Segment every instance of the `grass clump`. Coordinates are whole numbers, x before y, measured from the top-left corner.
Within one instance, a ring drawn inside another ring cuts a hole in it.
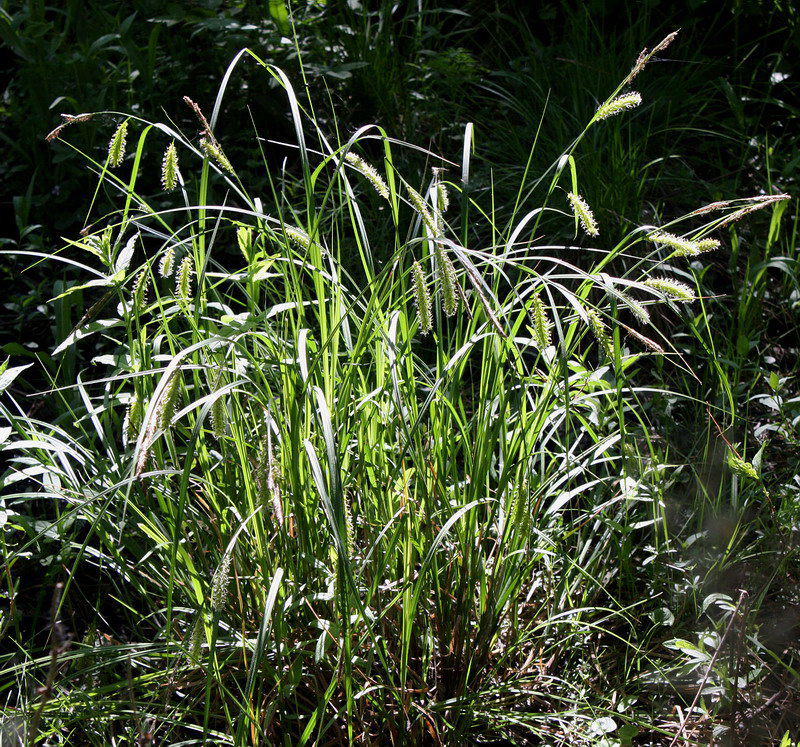
[[[94,285],[64,290],[67,298],[96,285],[104,293],[60,340],[54,356],[97,346],[90,364],[60,391],[64,415],[51,422],[33,417],[9,395],[1,408],[12,457],[7,501],[20,516],[30,504],[49,504],[50,518],[30,538],[7,546],[7,567],[25,562],[31,545],[60,540],[51,557],[68,570],[58,615],[83,596],[99,613],[57,660],[64,666],[46,698],[34,696],[49,654],[5,658],[1,676],[18,687],[14,707],[26,715],[41,710],[40,731],[99,744],[155,733],[162,743],[258,744],[478,742],[485,739],[587,744],[614,730],[668,732],[653,714],[632,708],[640,693],[684,681],[694,672],[679,655],[668,660],[658,648],[666,618],[660,602],[634,593],[646,565],[670,558],[664,493],[678,479],[656,444],[641,401],[652,394],[652,369],[690,367],[674,337],[653,323],[655,309],[679,330],[684,324],[666,300],[692,301],[691,287],[660,273],[701,271],[667,264],[712,246],[633,222],[604,248],[557,243],[546,231],[572,220],[550,200],[562,188],[590,243],[600,231],[578,188],[580,143],[590,126],[641,103],[639,94],[613,92],[544,175],[541,203],[529,205],[522,185],[507,222],[470,189],[470,147],[449,164],[458,177],[445,185],[438,172],[420,193],[419,174],[399,174],[395,151],[407,148],[376,127],[363,127],[346,142],[333,142],[282,72],[246,50],[243,55],[286,92],[295,133],[294,170],[273,171],[257,142],[270,193],[250,193],[247,173],[233,169],[198,105],[186,98],[204,130],[199,145],[172,125],[132,117],[123,123],[138,140],[131,173],[123,179],[86,155],[88,167],[118,203],[73,245],[90,254],[83,267]],[[163,135],[162,186],[173,195],[148,197],[138,186],[149,163],[142,156]],[[754,203],[736,203],[691,231],[702,237]],[[125,131],[116,130],[108,165],[123,166]],[[751,479],[756,467],[737,456],[730,469]],[[384,155],[369,162],[350,152],[355,147]],[[639,74],[652,53],[644,52],[633,69]],[[726,626],[742,609],[729,605]],[[641,332],[623,321],[632,312]]]

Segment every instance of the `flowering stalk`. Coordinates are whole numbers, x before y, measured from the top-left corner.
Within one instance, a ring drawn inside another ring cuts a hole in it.
[[[649,235],[646,240],[672,248],[677,256],[694,256],[700,253],[698,243],[664,231],[656,231]]]
[[[641,95],[637,92],[629,92],[604,103],[599,107],[594,116],[594,120],[604,120],[614,116],[624,111],[632,109],[640,105],[642,101]]]
[[[303,230],[299,228],[286,225],[284,228],[284,232],[289,241],[302,249],[309,250],[313,243],[309,235]]]
[[[614,346],[605,324],[602,320],[598,312],[594,309],[587,309],[587,315],[590,328],[594,336],[608,358],[613,361],[614,355]]]
[[[227,420],[228,412],[224,395],[220,395],[213,400],[210,413],[211,417],[212,432],[215,438],[219,441],[223,439],[227,430]],[[223,383],[223,373],[221,369],[214,379],[211,385],[212,392],[218,391]]]
[[[621,294],[620,298],[622,301],[629,309],[640,323],[644,325],[649,324],[650,320],[650,315],[644,305],[634,298],[625,294]]]
[[[599,228],[592,212],[588,204],[580,195],[571,192],[567,195],[575,217],[580,223],[584,231],[590,236],[595,236],[599,235]]]
[[[424,272],[418,261],[414,261],[412,267],[412,278],[414,294],[417,310],[418,320],[421,333],[424,335],[428,334],[432,328],[432,300],[428,288]]]
[[[176,286],[175,292],[179,299],[185,303],[188,302],[191,292],[191,283],[193,271],[193,261],[191,255],[186,255],[181,262],[177,273]]]
[[[227,589],[229,584],[231,564],[232,557],[230,552],[226,552],[219,566],[213,576],[210,597],[210,606],[213,613],[219,613],[227,597]]]
[[[174,245],[170,245],[166,250],[163,255],[159,265],[159,274],[164,278],[171,276],[174,268],[175,250]]]
[[[721,243],[718,239],[709,238],[707,239],[702,239],[695,242],[697,248],[697,252],[700,253],[711,251],[719,247]]]
[[[348,151],[344,159],[365,177],[371,184],[380,197],[388,200],[390,196],[388,187],[383,179],[374,167],[356,154]]]
[[[139,313],[143,310],[147,303],[149,280],[148,268],[144,267],[138,274],[134,282],[132,290],[132,303],[134,311]]]
[[[533,297],[531,313],[533,323],[534,341],[539,350],[543,350],[550,346],[551,342],[551,325],[543,302],[538,291]]]
[[[419,193],[411,187],[407,186],[408,197],[411,204],[433,236],[439,235],[440,231],[425,201]]]
[[[435,250],[436,264],[440,289],[442,297],[442,308],[446,315],[451,316],[455,314],[458,307],[457,280],[455,269],[450,259],[442,247],[437,246]]]
[[[678,34],[678,30],[667,35],[651,52],[646,48],[640,53],[633,68],[627,77],[624,82],[626,84],[630,82],[641,72],[652,57],[669,46]]]
[[[219,143],[209,137],[203,137],[200,141],[200,147],[206,156],[217,163],[222,169],[234,175],[234,170],[229,160],[223,151]]]
[[[687,303],[693,301],[695,297],[692,289],[686,284],[667,277],[662,277],[658,278],[650,278],[645,281],[645,285],[661,293],[672,300]]]
[[[132,443],[135,439],[137,433],[141,425],[144,412],[144,407],[140,398],[134,393],[134,397],[128,405],[123,423],[123,436],[126,443]]]
[[[178,163],[178,156],[174,141],[172,141],[167,148],[164,155],[162,163],[161,181],[163,186],[166,191],[170,191],[174,190],[177,184],[177,177],[179,172]]]
[[[128,120],[124,120],[117,128],[109,143],[108,154],[108,161],[109,167],[114,168],[119,166],[124,158],[126,149],[126,144],[128,124]]]
[[[175,412],[180,388],[181,378],[177,371],[174,370],[161,393],[155,409],[155,420],[157,427],[164,429],[170,425]]]

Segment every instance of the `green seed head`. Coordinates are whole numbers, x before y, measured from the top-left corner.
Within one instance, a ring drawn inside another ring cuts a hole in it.
[[[633,297],[623,294],[621,297],[622,302],[626,305],[640,323],[646,326],[650,321],[650,315],[645,306]]]
[[[345,535],[346,545],[348,556],[352,558],[355,554],[355,537],[353,520],[351,503],[348,495],[345,495],[343,502],[344,515]]]
[[[137,434],[141,426],[144,413],[144,405],[140,398],[135,394],[134,397],[129,404],[127,408],[123,424],[123,435],[125,442],[129,444],[136,440]]]
[[[630,92],[619,96],[605,103],[599,107],[595,115],[595,120],[603,120],[616,115],[624,111],[632,109],[640,105],[642,100],[641,95],[637,92]]]
[[[210,598],[210,604],[211,608],[214,613],[219,613],[221,610],[227,597],[227,591],[230,579],[231,561],[231,553],[226,553],[223,558],[213,577]]]
[[[656,231],[648,236],[646,240],[672,248],[677,256],[694,256],[700,253],[697,243],[670,233],[662,231]]]
[[[108,161],[109,167],[114,168],[118,167],[122,162],[125,155],[128,124],[128,120],[124,120],[117,128],[109,143],[108,156]]]
[[[148,268],[144,267],[138,274],[134,282],[132,290],[132,304],[134,309],[137,313],[143,311],[147,304],[149,280],[149,275]]]
[[[174,141],[170,143],[165,152],[162,163],[161,180],[163,186],[166,191],[170,191],[174,190],[177,184],[178,170],[178,156]]]
[[[587,315],[590,328],[595,338],[609,360],[613,360],[614,356],[614,347],[613,342],[609,334],[606,326],[599,314],[595,309],[587,309]]]
[[[437,200],[437,208],[442,214],[448,210],[450,202],[448,189],[444,183],[440,181],[437,184],[436,190]]]
[[[171,375],[162,391],[155,409],[156,424],[160,428],[166,428],[170,425],[174,415],[180,391],[181,378],[179,373],[175,371]]]
[[[547,311],[538,291],[533,298],[531,310],[531,315],[533,324],[534,342],[539,349],[543,350],[550,346],[551,342],[551,323],[548,317]]]
[[[159,265],[159,274],[164,278],[170,277],[173,271],[174,267],[175,249],[173,245],[170,245],[163,254]]]
[[[212,140],[208,137],[203,137],[200,141],[200,147],[204,154],[210,159],[216,162],[223,170],[233,174],[234,170],[230,162],[218,143]]]
[[[662,294],[671,300],[686,303],[693,301],[695,297],[691,288],[686,284],[667,277],[651,278],[645,281],[645,285]]]
[[[700,253],[711,251],[719,247],[721,243],[718,239],[709,238],[707,239],[702,239],[694,242],[697,248],[697,252]]]
[[[439,235],[440,231],[425,201],[419,193],[408,185],[407,190],[410,203],[430,232],[434,236]]]
[[[227,419],[228,413],[225,396],[219,396],[212,402],[210,413],[211,418],[212,432],[214,436],[218,441],[223,439],[227,431]],[[212,392],[216,391],[224,384],[223,377],[223,372],[220,370],[211,384],[211,388]]]
[[[308,234],[302,229],[295,227],[286,225],[284,228],[285,235],[290,242],[303,249],[307,250],[311,248],[313,242]]]
[[[191,255],[186,255],[181,262],[177,273],[176,288],[175,292],[179,299],[185,303],[189,300],[191,292],[191,285],[194,266]]]
[[[355,153],[349,152],[345,155],[345,160],[365,177],[371,184],[380,197],[388,200],[390,195],[388,187],[383,179],[374,167]]]
[[[599,235],[599,228],[592,212],[585,200],[580,195],[569,192],[568,196],[573,212],[576,218],[580,223],[584,231],[590,236],[595,236]]]
[[[191,661],[199,664],[203,640],[205,636],[205,627],[202,613],[198,613],[197,618],[193,627],[192,632],[189,638],[188,651],[188,656]]]
[[[457,279],[456,272],[452,262],[442,247],[437,247],[435,251],[437,272],[442,301],[442,307],[445,314],[451,316],[456,313],[458,306]]]
[[[432,301],[423,269],[417,260],[413,262],[412,269],[412,279],[420,332],[424,335],[428,334],[432,328]]]

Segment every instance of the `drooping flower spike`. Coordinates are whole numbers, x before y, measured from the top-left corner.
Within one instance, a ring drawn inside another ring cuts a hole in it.
[[[178,168],[178,156],[174,141],[169,144],[166,150],[163,158],[162,165],[161,181],[163,186],[166,191],[170,191],[174,190],[177,184]]]
[[[423,269],[418,261],[414,261],[412,267],[412,278],[414,294],[418,317],[420,332],[424,335],[428,334],[432,328],[432,301]]]
[[[666,296],[671,300],[680,302],[689,303],[695,299],[694,291],[686,284],[668,277],[659,277],[657,278],[650,278],[645,281],[645,285],[661,293]]]
[[[587,202],[579,195],[571,192],[567,195],[575,217],[580,223],[584,231],[590,236],[594,237],[599,235],[599,227]]]
[[[635,108],[641,104],[642,98],[640,94],[634,91],[619,96],[601,105],[595,113],[594,120],[604,120],[631,109]]]
[[[551,329],[552,325],[549,319],[543,302],[540,295],[540,291],[537,290],[532,301],[531,314],[533,325],[534,341],[539,350],[544,350],[551,345]]]
[[[388,200],[390,196],[389,188],[383,179],[374,167],[359,156],[352,152],[348,152],[344,158],[349,164],[363,175],[371,184],[380,197]]]
[[[108,154],[108,167],[115,168],[119,166],[124,158],[126,150],[127,133],[128,125],[128,120],[124,120],[117,128],[109,143]]]

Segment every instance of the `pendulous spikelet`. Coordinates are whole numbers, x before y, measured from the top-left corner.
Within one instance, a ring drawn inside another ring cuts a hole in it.
[[[436,187],[437,210],[441,213],[447,212],[450,203],[449,198],[449,193],[446,185],[442,182],[438,180]]]
[[[629,92],[604,103],[600,106],[595,114],[594,120],[604,120],[627,110],[633,109],[641,104],[642,98],[638,92]]]
[[[117,128],[109,143],[108,154],[108,163],[111,168],[119,167],[125,155],[127,136],[128,120],[124,120]]]
[[[451,316],[456,313],[458,306],[457,277],[452,262],[445,251],[441,246],[437,246],[435,250],[436,263],[439,285],[442,301],[442,307],[445,314]]]
[[[164,278],[170,277],[173,271],[174,267],[175,250],[174,245],[170,245],[163,254],[159,266],[159,275]]]
[[[419,193],[411,186],[407,186],[407,190],[410,203],[430,232],[434,236],[439,235],[440,232],[435,220],[425,201]]]
[[[343,497],[343,504],[345,537],[346,547],[348,556],[351,558],[355,555],[355,537],[352,510],[350,503],[349,497],[346,493]]]
[[[686,284],[668,277],[662,277],[658,278],[650,278],[645,281],[645,285],[663,294],[672,300],[687,303],[693,301],[695,297],[692,288]]]
[[[191,255],[186,255],[181,262],[177,272],[175,292],[179,299],[185,303],[189,300],[191,292],[191,287],[193,271],[194,267]]]
[[[626,294],[621,294],[620,299],[629,309],[641,324],[646,325],[650,323],[650,314],[643,304],[636,299]]]
[[[589,323],[590,328],[594,336],[606,355],[610,360],[614,360],[614,347],[613,342],[606,326],[599,314],[595,309],[588,309],[586,313]]]
[[[123,435],[125,442],[129,444],[135,441],[137,433],[141,426],[144,413],[144,407],[142,401],[138,396],[135,395],[128,405],[123,423]]]
[[[211,418],[212,432],[214,436],[218,441],[223,439],[227,431],[227,419],[228,413],[225,396],[221,395],[214,400],[211,406],[210,414]],[[211,384],[212,391],[217,391],[223,384],[223,372],[220,370]]]
[[[179,170],[178,163],[178,156],[174,141],[172,141],[167,148],[163,157],[161,175],[161,181],[163,186],[166,191],[170,191],[174,190],[177,184],[177,179]]]
[[[158,428],[165,429],[170,425],[174,415],[180,390],[181,378],[178,372],[174,370],[161,393],[155,409],[155,422]]]
[[[697,252],[700,253],[711,251],[718,248],[722,244],[719,240],[711,238],[706,239],[702,239],[694,242],[697,248]]]
[[[664,231],[657,231],[650,234],[647,238],[648,241],[666,246],[674,250],[676,256],[694,256],[700,253],[697,242],[692,241]]]
[[[412,267],[412,278],[414,294],[417,310],[419,326],[421,334],[426,335],[432,330],[432,301],[423,269],[418,261],[414,261]]]
[[[143,311],[147,303],[149,280],[149,275],[148,268],[144,267],[137,275],[132,288],[132,304],[134,309],[137,313]]]
[[[296,227],[285,225],[284,228],[284,232],[289,241],[299,247],[306,250],[310,249],[313,243],[309,235],[303,230]]]
[[[538,290],[532,300],[531,314],[533,325],[534,341],[539,350],[543,350],[550,346],[551,342],[551,324],[546,311],[544,303],[541,298]]]
[[[575,217],[580,223],[587,235],[595,237],[599,235],[599,228],[592,212],[586,201],[579,195],[571,192],[567,195],[570,202]]]
[[[231,552],[226,552],[219,566],[213,575],[210,596],[210,606],[213,613],[219,613],[221,610],[227,597],[227,591],[230,579],[231,563]]]
[[[209,159],[213,160],[224,170],[232,174],[235,172],[232,165],[219,144],[214,140],[209,137],[204,137],[200,139],[200,148]]]
[[[352,152],[348,152],[345,156],[345,160],[365,177],[371,184],[380,197],[388,200],[390,196],[389,188],[383,179],[374,167],[359,156]]]

